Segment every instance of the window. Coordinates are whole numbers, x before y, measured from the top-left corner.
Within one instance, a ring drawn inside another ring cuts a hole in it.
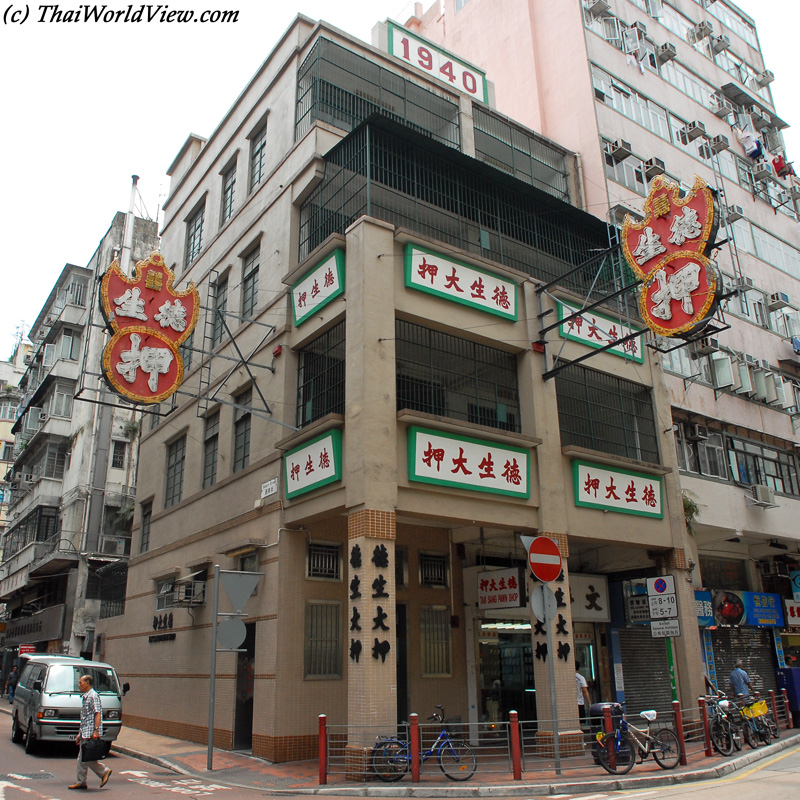
[[[70,383],[58,382],[55,387],[50,404],[50,414],[53,416],[70,417],[72,412],[74,384]]]
[[[689,423],[680,422],[676,424],[675,436],[676,446],[678,454],[679,468],[684,471],[725,479],[729,478],[723,435],[719,432],[708,431],[708,440],[694,441],[690,434]]]
[[[257,303],[258,287],[258,279],[260,255],[259,247],[257,247],[244,259],[242,285],[242,306],[241,313],[242,317],[247,318],[252,316]]]
[[[266,154],[265,150],[266,138],[266,122],[251,138],[249,191],[251,191],[263,181],[265,174],[265,162]]]
[[[450,417],[505,430],[520,431],[516,357],[512,354],[397,319],[396,328],[397,408]]]
[[[206,418],[205,423],[203,451],[203,468],[202,487],[205,488],[212,486],[216,483],[217,469],[218,441],[219,425],[220,415],[218,411]]]
[[[192,331],[185,341],[180,345],[178,349],[183,362],[184,374],[188,373],[189,369],[191,368],[193,353],[193,343],[194,331]]]
[[[224,320],[224,316],[227,310],[228,279],[227,275],[218,279],[214,286],[213,318],[212,333],[212,348],[215,348],[222,340],[225,329]]]
[[[334,580],[340,580],[341,572],[341,546],[337,544],[318,543],[310,542],[307,549],[307,577]]]
[[[395,583],[396,587],[404,587],[408,585],[408,548],[395,546]]]
[[[341,605],[337,603],[329,603],[318,601],[307,601],[305,613],[304,668],[305,679],[336,678],[341,677],[342,648],[341,643]]]
[[[151,527],[152,507],[152,502],[148,502],[141,505],[141,528],[140,545],[139,552],[143,553],[147,552],[149,548]]]
[[[250,407],[252,400],[252,390],[249,388],[234,398],[235,404],[245,407],[234,409],[234,440],[233,469],[234,473],[243,469],[248,466],[249,462],[251,427],[251,418]]]
[[[181,437],[167,446],[166,474],[164,508],[168,508],[181,501],[182,494],[186,441],[186,436]]]
[[[2,442],[2,461],[10,462],[14,460],[14,442]]]
[[[74,361],[78,359],[79,355],[80,337],[77,333],[69,330],[64,330],[62,334],[61,343],[61,358]]]
[[[643,196],[647,194],[647,182],[645,178],[643,160],[633,155],[621,160],[614,159],[610,151],[610,145],[606,144],[604,148],[604,155],[606,167],[606,174],[608,178],[621,184]]]
[[[737,482],[747,485],[759,484],[769,486],[778,492],[795,495],[800,493],[795,459],[792,453],[773,448],[752,441],[728,438],[728,460],[734,477]]]
[[[187,221],[186,256],[186,266],[188,266],[196,260],[200,253],[202,245],[202,239],[204,216],[204,203],[191,215]]]
[[[222,198],[221,223],[226,223],[232,216],[233,203],[235,191],[236,175],[236,164],[234,163],[231,167],[224,172],[222,178],[223,183]]]
[[[259,565],[259,558],[257,550],[239,557],[239,566],[238,564],[239,571],[250,572],[257,572]]]
[[[566,366],[556,375],[556,388],[562,446],[571,445],[581,446],[624,457],[656,463],[660,462],[651,393],[648,387],[580,366]]]
[[[12,421],[16,420],[18,405],[16,400],[7,399],[0,401],[0,420],[8,420]]]
[[[125,463],[126,448],[127,448],[126,442],[115,440],[113,442],[113,446],[111,463],[111,467],[115,469],[124,469]]]
[[[174,590],[174,578],[170,578],[157,582],[156,595],[156,611],[164,610],[173,606]]]
[[[330,413],[344,413],[345,399],[345,322],[341,322],[320,336],[300,351],[299,358],[297,416],[297,426],[302,427]]]
[[[77,306],[84,307],[86,300],[88,285],[88,279],[74,277],[66,287],[67,299],[69,303]]]
[[[448,555],[425,553],[419,553],[419,579],[420,585],[429,587],[446,588],[448,585]]]
[[[450,619],[449,608],[442,606],[423,606],[420,610],[421,667],[423,677],[449,676],[451,671]]]

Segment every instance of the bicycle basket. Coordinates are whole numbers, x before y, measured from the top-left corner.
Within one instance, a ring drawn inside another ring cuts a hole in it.
[[[761,700],[742,710],[743,715],[749,718],[753,718],[765,715],[768,713],[768,709],[766,701]]]
[[[466,731],[465,727],[462,723],[462,717],[458,715],[446,719],[444,724],[450,738],[454,740],[464,740],[466,737]]]

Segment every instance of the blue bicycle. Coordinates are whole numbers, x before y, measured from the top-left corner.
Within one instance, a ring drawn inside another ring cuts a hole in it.
[[[436,705],[437,711],[428,719],[442,724],[442,729],[435,741],[427,751],[420,754],[420,761],[424,762],[431,756],[436,755],[440,768],[446,777],[454,781],[466,781],[474,775],[477,766],[476,757],[472,749],[465,743],[453,738],[446,728],[444,709],[441,705]],[[379,739],[373,747],[371,759],[373,772],[382,782],[397,782],[409,771],[411,763],[411,743],[394,738]]]

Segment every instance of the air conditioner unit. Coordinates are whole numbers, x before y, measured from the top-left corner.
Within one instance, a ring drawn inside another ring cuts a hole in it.
[[[709,139],[708,145],[715,154],[729,149],[729,139],[724,135],[718,135]]]
[[[726,218],[729,223],[733,223],[740,220],[744,218],[744,211],[742,206],[738,205],[729,205],[726,209]]]
[[[770,114],[759,107],[759,106],[754,105],[745,108],[745,113],[749,115],[755,126],[771,126],[771,118]]]
[[[788,294],[781,292],[777,292],[770,294],[768,307],[770,311],[773,311],[781,309],[790,305]]]
[[[780,206],[787,205],[791,202],[791,196],[788,192],[784,191],[780,191],[778,194],[777,201]]]
[[[185,583],[176,583],[174,587],[173,602],[173,606],[200,606],[205,604],[206,581],[192,581]]]
[[[632,28],[636,28],[643,36],[647,34],[647,29],[645,23],[639,21],[635,21],[631,26]]]
[[[644,221],[644,216],[638,211],[622,203],[619,203],[609,208],[609,215],[611,220],[616,224],[622,224],[626,216],[630,217],[633,221],[638,223]]]
[[[792,185],[789,190],[790,197],[794,200],[800,200],[800,185]]]
[[[706,356],[720,349],[718,339],[711,337],[704,337],[693,342],[691,346],[692,350],[694,356]]]
[[[666,42],[658,47],[657,52],[657,58],[660,63],[665,63],[677,57],[677,51],[675,45],[669,42]]]
[[[587,7],[587,12],[590,17],[596,18],[608,13],[610,6],[609,0],[590,0],[590,1]]]
[[[743,356],[744,362],[752,366],[759,366],[759,360],[754,356],[750,354],[744,353]]]
[[[687,431],[687,438],[691,441],[704,441],[709,438],[707,426],[698,424],[690,424]]]
[[[725,96],[718,92],[711,95],[710,102],[711,111],[718,117],[723,118],[736,111],[733,105]]]
[[[762,182],[774,178],[775,174],[772,165],[765,162],[756,164],[753,170],[753,177],[755,181]]]
[[[659,175],[664,174],[665,170],[665,166],[664,161],[656,157],[655,157],[645,160],[644,165],[645,174],[648,179],[652,179]]]
[[[767,85],[773,81],[775,76],[772,71],[768,70],[764,70],[763,72],[759,73],[755,76],[755,82],[759,87],[763,87]]]
[[[708,21],[703,21],[694,26],[691,31],[694,35],[695,41],[699,41],[709,36],[713,33],[713,25]]]
[[[754,289],[755,285],[753,279],[748,276],[743,276],[737,280],[737,288],[743,291]]]
[[[772,368],[768,359],[760,359],[759,363],[761,368],[768,371]]]
[[[720,53],[731,48],[731,41],[729,37],[723,34],[712,38],[712,48],[715,53]]]
[[[772,487],[756,484],[751,486],[752,498],[756,505],[765,506],[775,506],[775,497],[774,490]]]
[[[686,139],[693,141],[701,136],[705,136],[706,132],[704,124],[699,121],[692,121],[682,128],[680,132],[685,135]]]
[[[610,148],[611,157],[616,161],[621,161],[631,156],[632,152],[630,143],[624,140],[620,139],[611,143]]]
[[[739,378],[738,370],[733,363],[731,357],[718,351],[711,354],[710,364],[713,380],[713,384],[715,389],[729,388],[734,390],[740,386],[741,382]]]
[[[749,365],[743,362],[740,362],[735,366],[738,373],[738,382],[736,379],[734,385],[734,389],[735,393],[749,396],[753,394],[753,384]]]

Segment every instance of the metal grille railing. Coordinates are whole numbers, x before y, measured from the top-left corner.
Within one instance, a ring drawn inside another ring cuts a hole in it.
[[[298,378],[297,426],[302,427],[329,413],[343,413],[345,404],[345,343],[346,325],[342,321],[310,343],[300,351]]]

